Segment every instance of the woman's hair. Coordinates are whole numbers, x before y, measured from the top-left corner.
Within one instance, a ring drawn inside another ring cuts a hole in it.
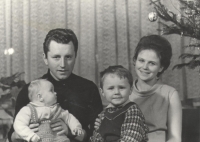
[[[32,81],[29,86],[28,89],[28,96],[30,101],[33,101],[36,96],[39,92],[41,88],[41,83],[48,80],[44,79],[38,79],[33,81]]]
[[[75,54],[76,55],[77,55],[78,47],[78,40],[74,32],[70,29],[61,29],[60,28],[56,29],[50,30],[46,36],[46,37],[43,44],[43,48],[45,56],[47,57],[47,52],[49,51],[49,47],[50,43],[52,40],[58,42],[56,43],[68,44],[71,40],[74,46]]]
[[[103,82],[105,78],[108,74],[114,74],[121,78],[127,78],[130,85],[131,87],[133,84],[133,78],[131,72],[127,69],[120,65],[116,65],[114,66],[110,66],[104,70],[105,71],[100,72],[100,79],[101,77],[100,82],[100,87],[103,88]]]
[[[160,60],[161,65],[163,68],[163,70],[157,74],[158,77],[169,67],[171,58],[172,56],[172,50],[171,45],[168,40],[163,37],[162,37],[158,35],[148,35],[150,36],[145,36],[141,38],[135,50],[135,54],[133,58],[134,64],[137,59],[139,53],[144,50],[152,50],[156,53]]]

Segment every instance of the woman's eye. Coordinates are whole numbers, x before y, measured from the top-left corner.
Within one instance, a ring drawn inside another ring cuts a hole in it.
[[[153,62],[148,63],[151,65],[155,65],[155,63]]]

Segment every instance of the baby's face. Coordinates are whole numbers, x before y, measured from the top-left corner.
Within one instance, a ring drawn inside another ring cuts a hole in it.
[[[41,87],[41,91],[40,91],[44,101],[45,105],[46,106],[50,106],[56,103],[57,101],[56,91],[55,93],[54,90],[54,85],[53,87],[52,83],[46,81],[41,83],[42,84]]]
[[[107,101],[113,105],[113,106],[117,106],[121,105],[126,102],[129,98],[130,93],[131,95],[132,89],[127,78],[121,78],[115,74],[108,74],[104,79],[103,83],[102,94],[105,98],[106,96]]]

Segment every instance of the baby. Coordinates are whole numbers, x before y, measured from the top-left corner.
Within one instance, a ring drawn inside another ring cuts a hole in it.
[[[103,96],[105,97],[109,104],[101,113],[99,116],[101,121],[99,128],[94,131],[93,135],[90,139],[91,142],[145,142],[148,140],[147,136],[148,128],[145,123],[145,120],[143,114],[135,103],[129,101],[129,96],[132,91],[133,79],[131,74],[128,70],[121,66],[111,66],[106,69],[100,74],[101,78],[100,83],[100,90]]]
[[[55,141],[64,142],[70,142],[69,137],[68,139],[66,135],[57,135],[57,133],[52,131],[50,125],[50,124],[52,120],[61,119],[68,125],[73,135],[83,135],[83,132],[82,127],[78,120],[71,114],[66,110],[63,110],[57,102],[57,99],[56,92],[54,92],[54,88],[52,84],[48,81],[44,79],[37,79],[39,80],[32,81],[28,89],[30,102],[27,106],[23,107],[16,116],[14,123],[14,128],[17,134],[23,139],[29,142],[29,141],[34,142],[40,141],[57,142]],[[31,123],[39,123],[39,131],[35,134],[29,127],[30,122]]]

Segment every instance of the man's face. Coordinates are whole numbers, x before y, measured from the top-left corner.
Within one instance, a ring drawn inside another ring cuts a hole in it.
[[[44,59],[45,64],[49,67],[51,75],[53,76],[55,80],[59,81],[65,79],[69,77],[74,67],[76,57],[75,54],[74,46],[72,42],[70,42],[67,44],[57,43],[57,42],[52,40],[50,43],[49,47],[49,51],[47,53],[47,58],[43,53]]]

